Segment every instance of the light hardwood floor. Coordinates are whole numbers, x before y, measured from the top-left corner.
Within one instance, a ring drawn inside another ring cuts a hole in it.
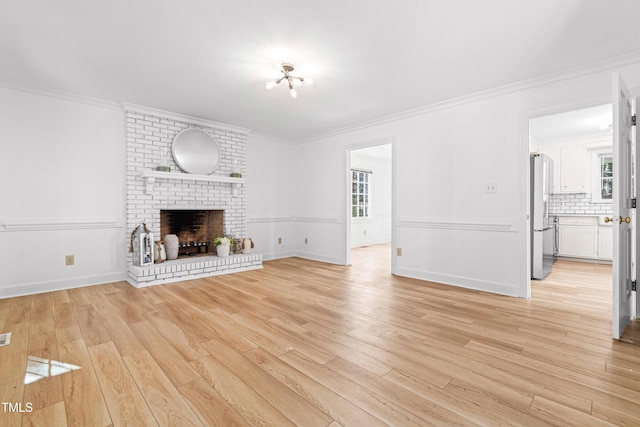
[[[31,296],[0,300],[0,332],[12,331],[11,345],[0,348],[0,402],[20,403],[23,410],[30,404],[33,412],[16,413],[0,407],[0,425],[72,425],[76,426],[169,425],[242,426],[246,425],[305,426],[523,425],[640,425],[640,346],[610,339],[610,266],[558,262],[547,280],[534,283],[532,300],[511,298],[389,275],[388,246],[377,246],[354,251],[351,268],[294,258],[266,262],[262,270],[139,289],[122,282]],[[640,343],[640,328],[635,321],[626,332],[629,338]]]

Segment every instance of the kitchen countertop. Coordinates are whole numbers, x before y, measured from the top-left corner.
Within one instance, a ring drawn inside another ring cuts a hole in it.
[[[614,225],[610,222],[606,223],[604,219],[607,217],[611,218],[614,214],[605,214],[607,215],[601,214],[550,214],[550,216],[554,216],[558,218],[578,217],[587,218],[598,218],[598,225],[605,226],[611,226]]]

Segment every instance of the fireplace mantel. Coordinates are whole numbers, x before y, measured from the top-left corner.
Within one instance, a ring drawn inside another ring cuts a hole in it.
[[[232,194],[236,194],[238,186],[243,184],[246,182],[245,178],[211,175],[192,174],[177,172],[168,172],[148,170],[141,173],[141,175],[145,180],[146,185],[144,193],[149,194],[153,193],[153,189],[156,179],[163,179],[171,181],[188,180],[198,182],[213,182],[228,183],[232,185]]]

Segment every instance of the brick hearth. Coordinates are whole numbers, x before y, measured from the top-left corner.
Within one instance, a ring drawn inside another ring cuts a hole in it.
[[[147,267],[129,266],[128,281],[136,287],[142,287],[173,282],[183,280],[200,278],[262,268],[262,254],[238,254],[225,257],[209,256],[205,257],[185,258],[154,265]]]

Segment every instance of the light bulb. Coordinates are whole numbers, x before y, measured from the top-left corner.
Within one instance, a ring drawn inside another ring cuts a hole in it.
[[[313,80],[310,78],[306,78],[305,77],[304,82],[309,85],[313,84]]]
[[[301,85],[302,84],[300,80],[296,79],[293,79],[291,80],[294,86],[296,86],[296,87]]]
[[[297,98],[297,94],[296,90],[292,88],[290,91],[291,97],[293,98]]]
[[[269,90],[270,89],[271,89],[278,85],[277,84],[275,81],[270,81],[265,84],[265,88]]]

